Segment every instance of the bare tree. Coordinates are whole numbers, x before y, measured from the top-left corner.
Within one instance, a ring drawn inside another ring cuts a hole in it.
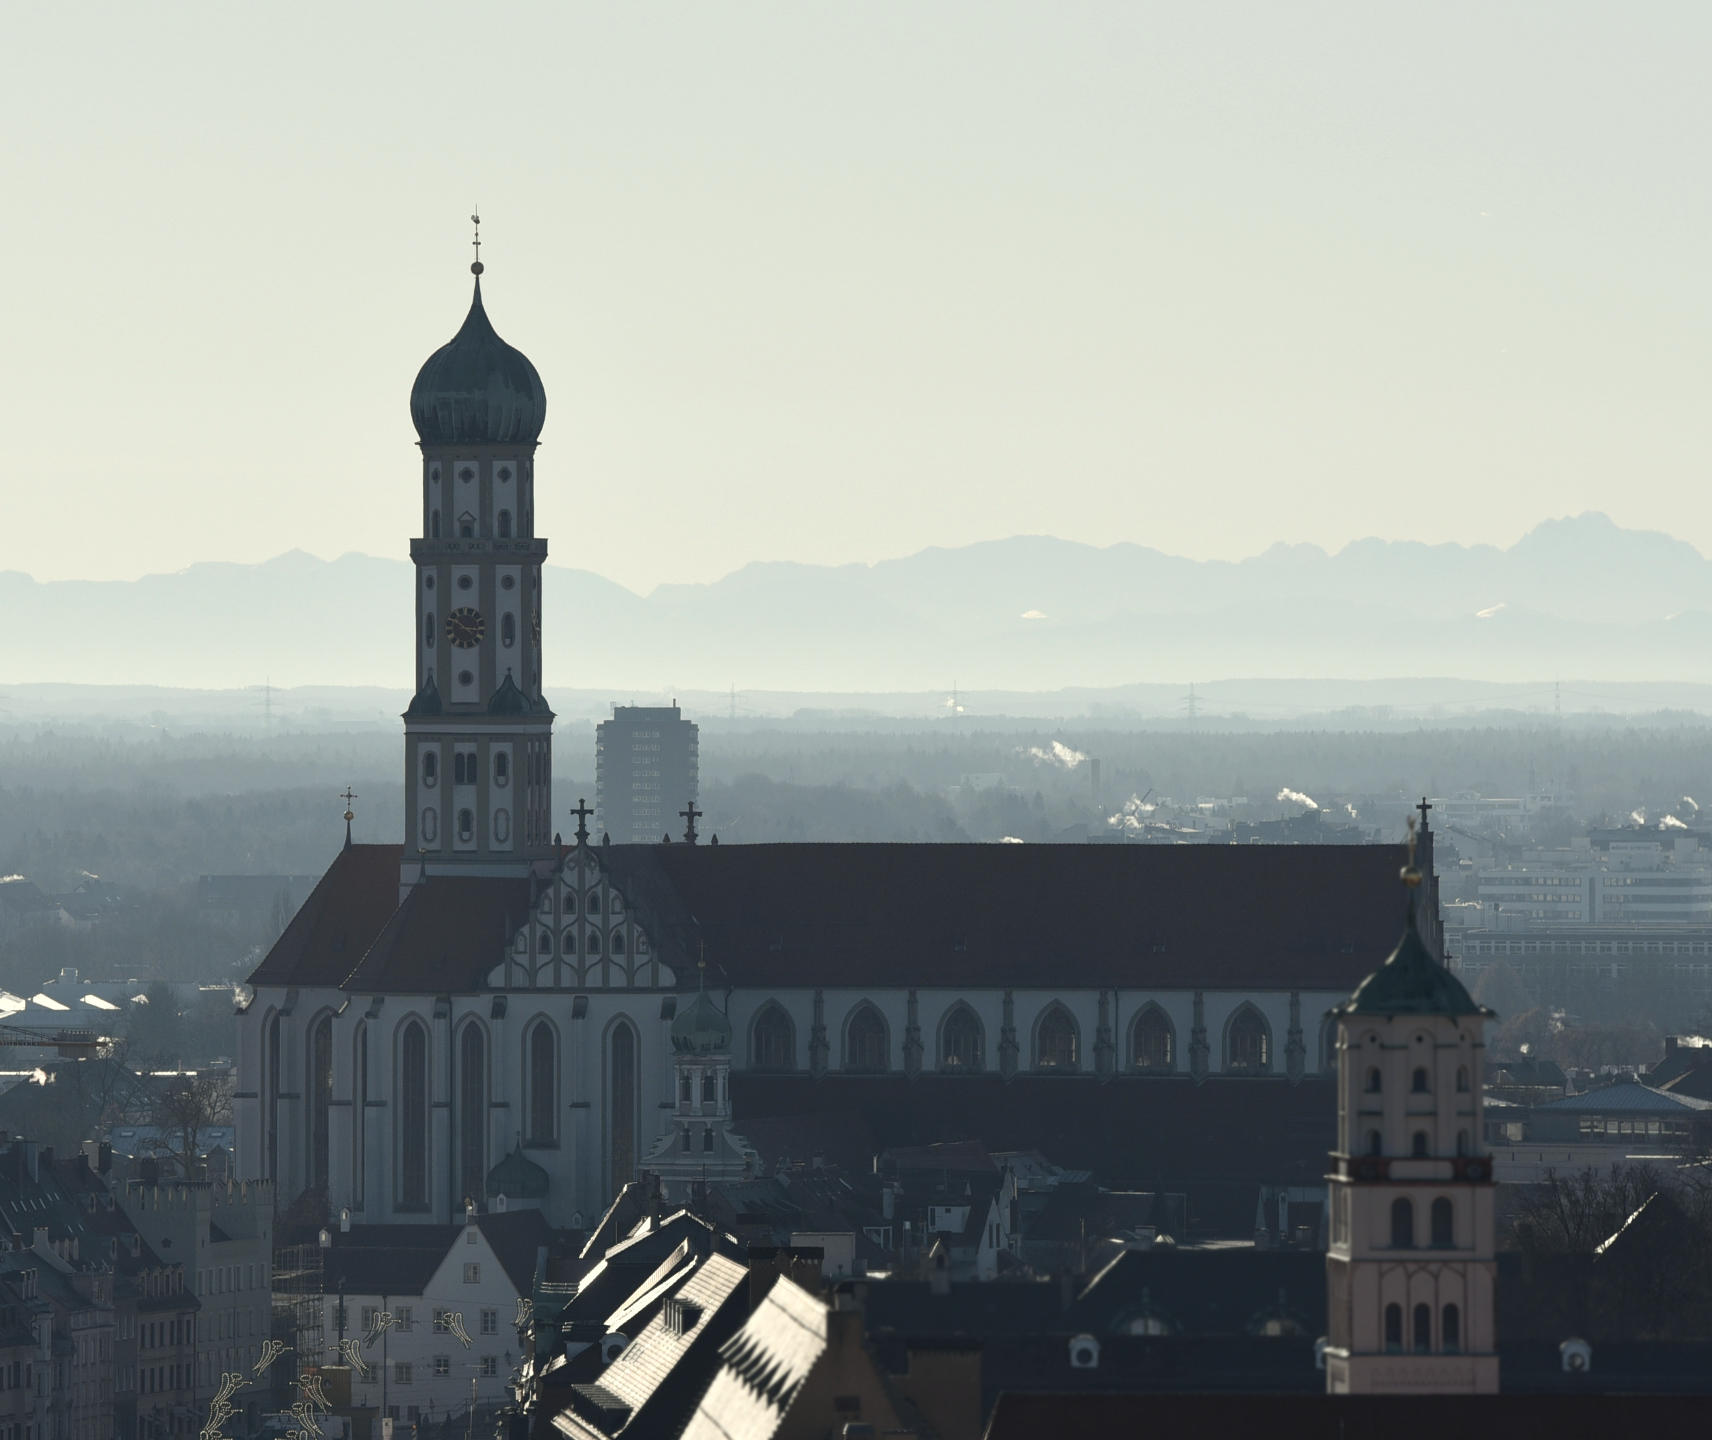
[[[192,1174],[201,1157],[205,1132],[212,1126],[231,1123],[232,1092],[230,1072],[203,1071],[169,1078],[160,1088],[154,1107],[155,1123],[162,1133],[168,1150],[187,1176]]]

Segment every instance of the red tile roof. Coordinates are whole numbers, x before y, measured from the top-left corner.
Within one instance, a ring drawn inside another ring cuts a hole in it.
[[[399,866],[403,847],[396,845],[352,845],[341,850],[250,979],[251,985],[340,986],[398,907]]]

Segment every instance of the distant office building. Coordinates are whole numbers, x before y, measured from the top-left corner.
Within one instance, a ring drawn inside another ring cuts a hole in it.
[[[699,797],[699,727],[682,718],[678,705],[663,707],[613,706],[613,718],[597,726],[596,783],[597,787],[596,828],[617,843],[657,843],[665,834],[677,839],[686,828],[679,812]]]
[[[1654,838],[1641,831],[1600,833],[1567,849],[1524,852],[1479,870],[1477,898],[1489,917],[1485,924],[1508,928],[1581,924],[1712,925],[1712,863],[1696,837]]]

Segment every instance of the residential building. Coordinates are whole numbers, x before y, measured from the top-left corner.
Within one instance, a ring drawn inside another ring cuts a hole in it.
[[[651,844],[686,832],[682,812],[699,799],[699,727],[683,718],[676,702],[669,706],[613,706],[613,716],[597,726],[596,775],[596,829],[620,844]]]

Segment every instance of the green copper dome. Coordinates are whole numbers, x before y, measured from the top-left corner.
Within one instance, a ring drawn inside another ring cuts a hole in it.
[[[1386,962],[1362,981],[1349,1000],[1335,1012],[1346,1015],[1434,1015],[1454,1017],[1492,1014],[1473,1000],[1459,979],[1433,956],[1420,936],[1416,921],[1414,892],[1410,892],[1404,935]]]
[[[535,367],[523,353],[505,343],[495,332],[483,308],[478,270],[472,304],[464,324],[454,338],[431,355],[418,374],[410,396],[411,417],[423,445],[470,444],[532,444],[538,439],[545,419],[545,392]]]
[[[729,1052],[732,1033],[730,1021],[703,989],[674,1019],[671,1031],[671,1042],[675,1052],[700,1055]]]

